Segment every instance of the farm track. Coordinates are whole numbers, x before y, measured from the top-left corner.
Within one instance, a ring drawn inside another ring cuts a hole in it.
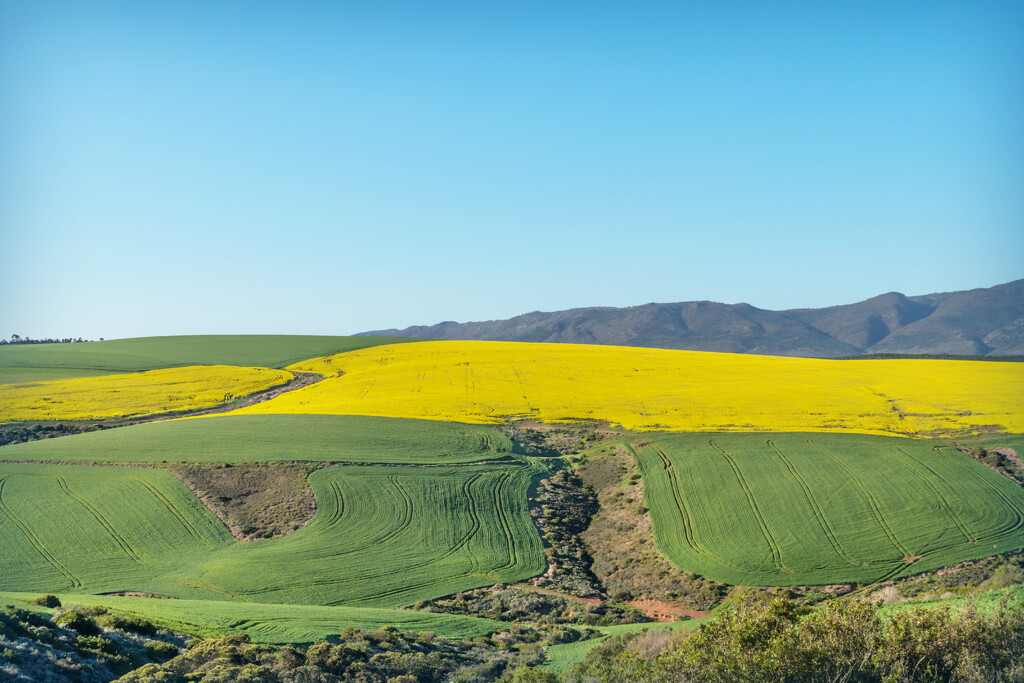
[[[822,531],[837,554],[850,564],[857,567],[859,564],[845,552],[823,511],[817,502],[810,487],[789,458],[776,445],[773,440],[769,439],[766,444],[781,460],[802,491],[812,510],[814,516]]]
[[[127,541],[120,535],[103,515],[90,503],[83,497],[77,494],[72,491],[63,477],[56,477],[57,484],[64,493],[84,507],[96,520],[128,557],[141,564],[142,560]]]
[[[284,394],[310,386],[324,380],[324,376],[317,373],[292,371],[288,371],[295,375],[295,379],[283,385],[278,386],[237,399],[211,408],[189,411],[175,411],[128,420],[121,424],[115,423],[115,426],[125,426],[169,419],[195,417],[226,413],[266,402]]]
[[[885,519],[874,495],[857,474],[843,459],[813,440],[807,440],[811,445],[820,452],[824,454],[845,473],[849,481],[853,482],[868,503],[873,516],[888,539],[901,554],[901,556],[906,557],[911,555],[910,550],[901,543]]]
[[[773,565],[780,571],[785,572],[787,571],[783,564],[781,550],[776,540],[773,536],[756,501],[755,497],[738,465],[730,454],[716,444],[713,439],[708,441],[709,445],[724,457],[732,469],[737,479],[738,483],[746,498],[751,511],[771,551]]]
[[[990,490],[1007,504],[1008,508],[1014,512],[1015,520],[1010,527],[997,529],[998,532],[1003,533],[1015,531],[1024,526],[1024,511],[996,486],[982,477],[977,472],[972,469],[967,469],[970,476]],[[937,447],[932,447],[934,451],[949,461],[953,460],[949,454]]]
[[[897,459],[895,460],[916,479],[925,485],[933,494],[938,504],[946,513],[949,518],[964,537],[968,543],[973,544],[977,542],[977,535],[971,532],[966,524],[953,508],[947,499],[938,488],[935,483],[921,473],[918,469],[911,466],[903,460]],[[896,448],[898,452],[906,458],[925,468],[940,481],[945,481],[940,475],[917,458],[914,457],[901,448]]]
[[[1,478],[0,483],[0,510],[19,528],[36,551],[57,571],[71,582],[71,589],[80,589],[84,585],[79,578],[73,574],[50,553],[42,543],[3,501],[3,492],[8,478]]]
[[[212,547],[208,539],[204,538],[195,527],[180,511],[166,495],[153,485],[141,478],[134,478],[134,480],[142,484],[158,501],[164,505],[167,509],[182,525],[188,533],[208,547]]]
[[[668,477],[673,500],[683,522],[684,540],[693,551],[711,561],[738,571],[744,571],[743,568],[723,560],[713,554],[697,540],[694,525],[694,518],[686,501],[686,497],[681,492],[677,474],[671,460],[663,450],[655,444],[648,444],[650,448],[657,454]],[[637,452],[627,444],[626,446],[636,462],[640,462]]]

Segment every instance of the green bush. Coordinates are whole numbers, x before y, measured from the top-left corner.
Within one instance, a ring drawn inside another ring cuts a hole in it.
[[[75,631],[82,635],[89,636],[95,636],[101,634],[101,629],[93,619],[79,612],[72,610],[68,610],[59,615],[55,621],[55,623]]]
[[[61,607],[61,602],[58,597],[52,594],[47,594],[38,597],[31,602],[33,604],[49,608],[56,608]]]
[[[103,614],[96,618],[97,624],[104,628],[113,629],[151,636],[157,634],[157,627],[151,623],[138,617],[130,616],[122,616],[108,613]]]
[[[159,641],[147,641],[144,645],[146,652],[150,659],[165,661],[179,655],[179,650],[173,644]]]

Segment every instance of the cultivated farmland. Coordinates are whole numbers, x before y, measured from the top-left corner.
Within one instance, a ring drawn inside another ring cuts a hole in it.
[[[309,478],[319,505],[311,524],[288,536],[256,544],[235,542],[220,522],[174,476],[151,469],[0,464],[0,535],[9,551],[0,556],[0,591],[101,592],[138,591],[182,598],[229,599],[254,602],[394,607],[498,582],[521,580],[545,569],[540,543],[526,509],[527,488],[542,470],[531,465],[439,467],[349,466],[320,469]]]
[[[743,435],[731,434],[679,435],[649,434],[633,442],[659,549],[678,567],[724,582],[745,585],[817,585],[835,583],[881,581],[1024,547],[1024,492],[1019,486],[949,447],[929,441],[865,436],[814,434]]]
[[[97,420],[140,417],[165,413],[209,408],[239,398],[285,384],[295,378],[292,373],[276,369],[227,366],[196,366],[192,367],[164,369],[137,373],[16,384],[0,384],[0,422],[28,422],[70,420]]]
[[[384,343],[393,344],[417,340],[379,337],[310,336],[288,335],[192,335],[182,336],[151,337],[68,344],[24,344],[0,345],[0,384],[111,374],[198,365],[229,365],[245,367],[281,368],[305,359],[364,348]]]
[[[327,379],[228,414],[148,423],[4,446],[0,458],[0,592],[57,593],[68,602],[110,606],[198,634],[242,630],[261,643],[310,642],[351,626],[375,629],[385,624],[469,637],[491,632],[497,623],[394,609],[474,588],[525,580],[545,573],[545,554],[528,506],[539,479],[577,460],[616,450],[610,481],[629,490],[602,493],[601,506],[619,495],[614,524],[637,528],[633,542],[658,549],[682,571],[664,599],[685,601],[688,573],[744,586],[801,585],[880,581],[1024,547],[1024,490],[941,441],[903,437],[940,433],[1013,459],[1024,428],[1024,364],[941,361],[832,361],[612,347],[451,341],[393,345],[366,338],[256,338],[242,351],[235,337],[123,340],[124,357],[84,344],[31,348],[0,359],[0,377],[52,372],[135,373],[0,386],[0,423],[101,419],[202,408],[311,371]],[[273,539],[247,543],[234,539],[216,515],[167,470],[184,472],[199,462],[185,478],[225,520],[241,529],[231,510],[298,508],[317,511],[305,526]],[[592,512],[582,491],[573,506],[558,507],[545,496],[534,503],[545,539],[558,539],[562,524],[585,524]],[[265,500],[256,463],[316,463],[277,468],[295,480]],[[588,555],[583,541],[578,554],[552,554],[551,576],[578,576]],[[595,641],[553,651],[563,665],[584,653]],[[595,445],[593,450],[558,461],[535,456]],[[59,352],[82,363],[46,368],[46,354]],[[127,591],[175,598],[167,600],[99,595]],[[540,423],[573,423],[569,440]],[[324,351],[330,355],[296,362],[297,354]],[[146,369],[180,362],[224,364]],[[666,565],[662,564],[628,564],[631,572]],[[712,586],[706,594],[725,595],[729,588]],[[237,367],[242,360],[266,367]]]
[[[382,346],[287,366],[289,370],[344,374],[237,412],[244,414],[355,414],[497,424],[509,418],[531,418],[547,422],[602,419],[635,430],[710,431],[805,431],[903,435],[961,434],[982,431],[1024,432],[1024,364],[934,360],[826,360],[563,344],[446,341]]]
[[[125,463],[132,462],[235,462],[305,461],[359,463],[450,464],[509,459],[514,450],[512,442],[506,435],[491,426],[373,417],[323,415],[277,415],[233,416],[164,421],[6,446],[0,452],[0,458],[10,460]]]

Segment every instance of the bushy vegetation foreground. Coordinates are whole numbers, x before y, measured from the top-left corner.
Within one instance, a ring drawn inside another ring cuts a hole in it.
[[[452,640],[385,627],[373,633],[350,628],[307,647],[256,645],[243,634],[187,642],[142,620],[82,608],[60,609],[52,619],[10,606],[0,613],[0,679],[15,681],[108,681],[119,674],[121,683],[217,683],[239,681],[267,683],[334,682],[391,683],[497,681],[511,682],[574,683],[671,681],[681,683],[846,681],[863,683],[906,682],[1007,682],[1024,680],[1024,607],[1005,598],[992,612],[975,609],[971,603],[960,609],[915,607],[883,614],[871,603],[854,600],[836,601],[818,610],[799,607],[790,600],[761,593],[744,597],[718,617],[694,629],[636,631],[606,639],[580,662],[561,674],[542,668],[547,648],[599,635],[590,630],[562,626],[512,626],[489,636]]]
[[[841,681],[856,682],[938,682],[1024,681],[1024,608],[1004,603],[988,615],[977,610],[970,604],[957,612],[948,608],[906,608],[882,616],[873,604],[859,601],[835,601],[814,612],[784,598],[749,597],[712,621],[689,633],[670,634],[662,632],[614,638],[595,649],[584,662],[571,667],[561,680],[576,683],[595,681],[696,683]]]

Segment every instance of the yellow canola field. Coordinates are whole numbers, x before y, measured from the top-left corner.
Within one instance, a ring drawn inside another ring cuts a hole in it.
[[[0,385],[0,423],[61,420],[96,420],[126,417],[138,417],[157,414],[207,408],[289,382],[295,375],[283,370],[226,366],[194,366],[134,373],[29,383]]]
[[[941,360],[824,360],[586,345],[461,341],[437,341],[376,347],[298,363],[287,369],[322,373],[330,379],[235,412],[251,414],[284,413],[371,415],[494,424],[509,418],[533,418],[547,422],[600,420],[638,430],[713,431],[831,431],[870,434],[931,435],[998,429],[1024,433],[1024,364]]]

